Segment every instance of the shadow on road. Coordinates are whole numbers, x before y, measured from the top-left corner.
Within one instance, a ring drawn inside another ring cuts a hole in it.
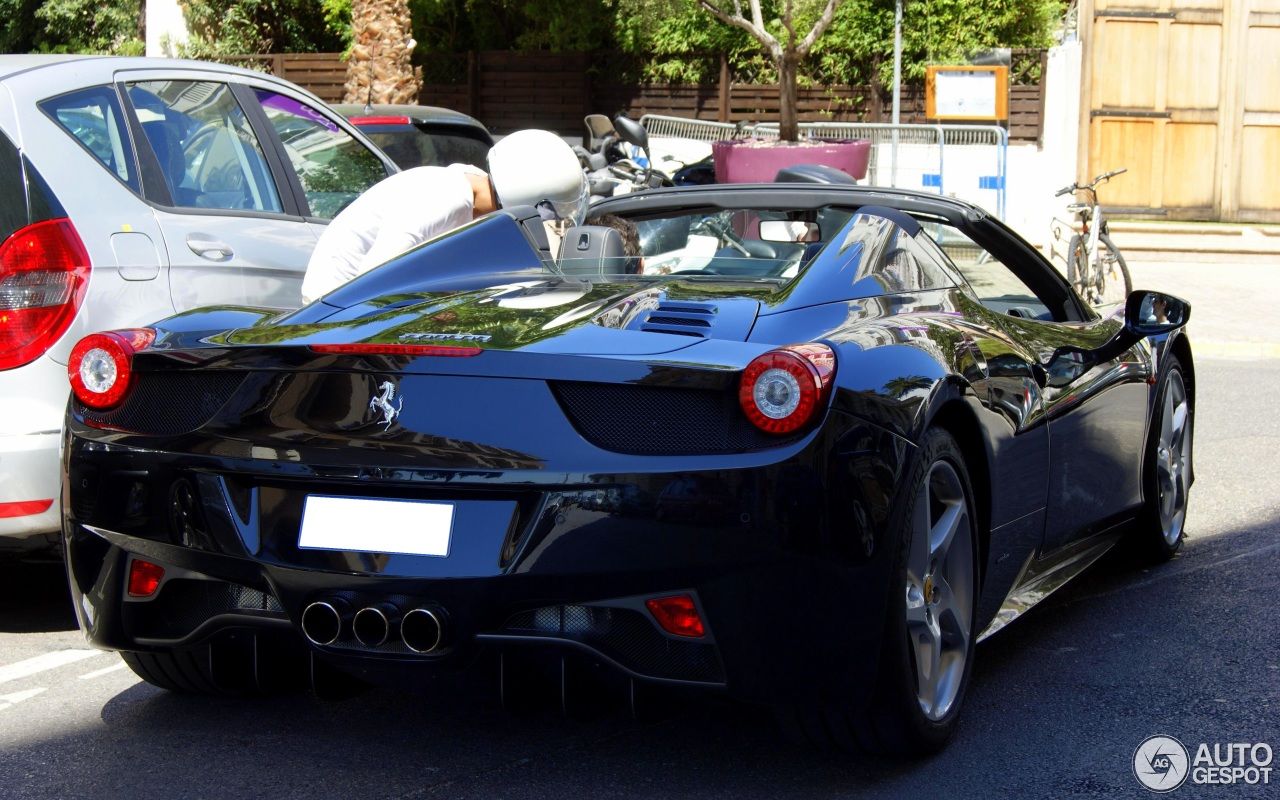
[[[65,569],[61,561],[52,557],[34,558],[9,557],[0,557],[0,633],[29,633],[69,631],[77,629],[77,622],[71,604]]]

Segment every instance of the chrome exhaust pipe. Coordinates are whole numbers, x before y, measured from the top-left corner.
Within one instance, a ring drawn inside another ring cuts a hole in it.
[[[401,636],[406,646],[414,652],[422,654],[433,652],[444,643],[446,630],[443,611],[424,608],[415,608],[406,612],[401,622]]]
[[[307,639],[314,644],[324,646],[332,644],[340,638],[345,624],[351,617],[351,606],[341,598],[336,597],[314,602],[304,609],[301,619],[302,630]]]
[[[361,645],[372,648],[386,643],[392,636],[400,622],[400,611],[391,603],[378,603],[358,610],[353,618],[352,627],[354,636]]]

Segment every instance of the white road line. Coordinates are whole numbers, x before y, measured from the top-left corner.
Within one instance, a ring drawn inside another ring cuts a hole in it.
[[[44,688],[37,688],[21,692],[4,695],[0,695],[0,711],[38,695],[47,690]]]
[[[121,669],[124,669],[127,665],[122,661],[112,666],[108,667],[89,673],[78,676],[81,680],[91,680]]]
[[[102,655],[105,651],[80,649],[67,650],[51,652],[12,664],[0,667],[0,684],[57,668],[89,658]]]

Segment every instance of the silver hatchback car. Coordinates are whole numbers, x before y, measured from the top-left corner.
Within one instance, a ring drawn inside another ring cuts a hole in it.
[[[134,327],[199,307],[227,305],[291,308],[301,305],[300,287],[306,264],[325,223],[361,192],[398,168],[318,98],[287,82],[252,71],[202,62],[92,56],[0,56],[0,551],[48,546],[59,528],[59,444],[68,391],[66,364],[73,344],[92,331]]]

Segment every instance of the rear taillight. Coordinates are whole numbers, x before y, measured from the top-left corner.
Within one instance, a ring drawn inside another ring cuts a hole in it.
[[[748,364],[742,375],[739,393],[740,404],[750,421],[757,427],[769,433],[784,434],[797,430],[810,421],[824,404],[834,377],[835,357],[831,348],[821,344],[802,344],[780,348],[761,355]]]
[[[132,360],[135,352],[148,348],[155,338],[155,331],[151,329],[131,329],[101,333],[95,333],[80,340],[73,349],[68,364],[68,373],[73,392],[80,401],[91,408],[102,409],[111,407],[119,403],[127,393],[133,377]]]
[[[85,248],[69,219],[56,219],[33,224],[18,230],[0,245],[0,370],[18,367],[35,360],[49,350],[69,328],[84,299],[90,272],[90,261]]]

